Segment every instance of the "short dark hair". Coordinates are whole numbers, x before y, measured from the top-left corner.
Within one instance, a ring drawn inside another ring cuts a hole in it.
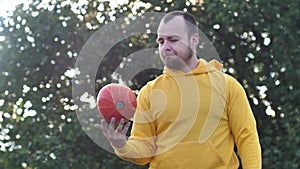
[[[183,17],[185,21],[187,21],[186,25],[188,30],[188,36],[191,37],[194,33],[198,33],[198,25],[196,20],[194,16],[188,12],[186,12],[175,10],[177,11],[172,11],[166,14],[162,19],[163,22],[166,23],[172,19],[177,16],[181,16]]]

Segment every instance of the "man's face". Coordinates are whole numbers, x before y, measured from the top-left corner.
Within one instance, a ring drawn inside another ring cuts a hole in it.
[[[186,24],[182,16],[176,16],[173,18],[166,23],[162,22],[161,22],[158,28],[158,34],[157,41],[159,45],[159,50],[160,56],[166,67],[179,70],[186,65],[188,65],[191,58],[192,58],[193,52],[191,48],[190,47],[190,39],[188,36],[188,32],[187,28],[185,24]]]

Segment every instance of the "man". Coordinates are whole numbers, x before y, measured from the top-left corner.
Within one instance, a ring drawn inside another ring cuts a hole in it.
[[[256,127],[256,123],[245,93],[241,85],[232,77],[221,72],[222,65],[215,60],[208,63],[202,59],[197,59],[196,49],[199,42],[199,38],[196,20],[191,14],[179,11],[174,11],[165,15],[159,25],[157,41],[159,45],[159,54],[165,66],[163,74],[146,84],[141,90],[138,96],[138,103],[130,138],[127,140],[125,135],[131,123],[124,124],[124,119],[115,130],[115,117],[108,126],[104,120],[95,126],[101,129],[105,137],[109,140],[117,155],[121,158],[139,164],[145,164],[150,163],[150,169],[232,169],[237,169],[240,164],[234,149],[236,145],[243,169],[256,169],[261,168],[261,151]]]

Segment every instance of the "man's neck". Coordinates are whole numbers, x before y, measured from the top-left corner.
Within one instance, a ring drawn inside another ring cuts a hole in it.
[[[193,56],[185,66],[181,69],[183,72],[187,73],[193,70],[198,66],[199,62],[197,58],[197,56]]]

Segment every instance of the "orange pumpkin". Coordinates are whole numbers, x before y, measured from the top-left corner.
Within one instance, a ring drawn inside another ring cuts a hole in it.
[[[128,87],[123,85],[112,83],[103,87],[99,92],[97,98],[97,102],[98,110],[104,119],[109,123],[112,117],[116,117],[116,124],[119,124],[121,118],[124,118],[126,122],[130,120],[133,116],[135,112],[137,104],[136,97],[132,90]]]

